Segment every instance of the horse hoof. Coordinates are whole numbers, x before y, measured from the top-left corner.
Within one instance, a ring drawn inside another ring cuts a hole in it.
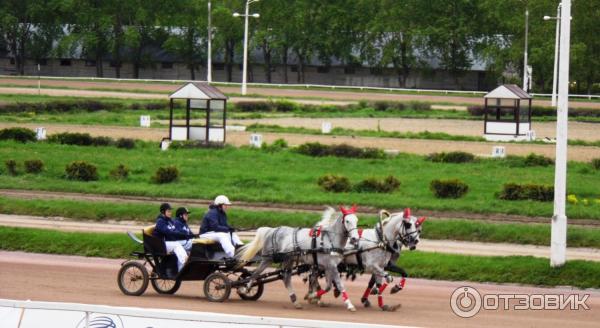
[[[393,306],[385,305],[381,307],[382,311],[390,312],[394,312],[400,308],[402,306],[399,304]]]
[[[367,299],[361,299],[361,301],[364,307],[370,307],[371,305],[370,301]]]
[[[317,303],[318,306],[321,307],[329,307],[329,304],[320,300],[318,300]]]
[[[339,297],[341,293],[340,292],[339,290],[335,289],[333,293],[334,297],[337,298]]]
[[[301,304],[296,302],[297,303],[293,303],[295,308],[298,309],[302,309],[303,307]]]
[[[391,289],[390,294],[394,294],[402,290],[402,288],[396,285],[397,286],[395,286]]]
[[[310,299],[309,293],[306,293],[304,297],[304,300],[309,300],[309,297]]]
[[[315,298],[310,298],[309,300],[309,304],[317,304],[319,303],[319,299]]]
[[[356,312],[356,308],[352,305],[350,305],[349,307],[348,305],[348,310],[351,312]]]

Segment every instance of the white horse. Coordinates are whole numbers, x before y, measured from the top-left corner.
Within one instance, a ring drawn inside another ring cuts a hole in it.
[[[401,248],[403,245],[407,247],[411,250],[415,249],[420,240],[420,235],[425,217],[418,218],[410,214],[410,209],[406,208],[403,213],[394,213],[390,214],[384,211],[380,211],[380,216],[388,215],[388,218],[382,221],[383,230],[378,222],[374,229],[367,229],[363,231],[358,248],[364,250],[358,253],[354,256],[349,256],[345,258],[345,263],[349,265],[359,265],[359,260],[365,272],[373,273],[371,279],[361,299],[361,301],[365,307],[371,306],[368,300],[369,294],[376,294],[378,298],[378,306],[385,311],[392,311],[397,310],[398,306],[391,307],[384,304],[382,295],[388,284],[392,282],[393,278],[389,273],[385,271],[387,266],[390,261],[394,262],[398,259]],[[398,290],[404,287],[405,277],[404,273],[399,285],[393,287]],[[347,245],[347,249],[352,249]],[[376,288],[372,288],[375,284]]]
[[[334,216],[335,210],[329,206],[324,212],[321,219],[313,229],[302,229],[287,227],[271,228],[265,227],[259,228],[253,241],[243,247],[237,257],[243,261],[249,261],[260,252],[261,262],[259,266],[253,273],[247,287],[251,287],[256,277],[274,262],[274,256],[282,259],[281,269],[284,283],[288,291],[292,302],[296,308],[302,308],[297,298],[291,283],[291,271],[295,265],[304,264],[315,265],[326,274],[327,285],[326,289],[317,291],[320,296],[329,291],[333,283],[341,293],[348,310],[352,311],[356,310],[349,298],[342,282],[337,267],[343,260],[344,249],[349,239],[351,244],[357,244],[359,237],[357,229],[358,218],[355,214],[356,206],[353,206],[350,210],[340,207],[342,214]]]

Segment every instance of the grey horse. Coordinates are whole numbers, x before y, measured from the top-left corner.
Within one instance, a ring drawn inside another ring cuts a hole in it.
[[[385,311],[393,311],[397,309],[397,306],[391,307],[384,304],[382,295],[388,284],[392,282],[393,278],[386,270],[390,270],[389,263],[396,262],[399,256],[401,248],[403,245],[411,250],[415,249],[420,240],[420,235],[423,223],[427,219],[423,217],[418,218],[410,214],[410,209],[406,209],[401,213],[394,213],[390,214],[385,211],[380,211],[380,218],[388,217],[380,223],[377,223],[374,229],[367,229],[363,231],[358,248],[360,251],[354,256],[347,256],[344,262],[348,265],[358,266],[360,261],[360,266],[363,267],[365,272],[372,273],[371,279],[361,299],[361,301],[365,307],[371,306],[368,298],[370,294],[376,294],[378,298],[378,306]],[[392,268],[398,269],[402,276],[400,283],[393,287],[396,292],[404,287],[406,273],[401,269],[392,264]],[[351,248],[348,244],[346,248],[352,252]],[[380,228],[382,223],[383,229]]]
[[[248,244],[242,247],[237,256],[243,262],[251,261],[260,251],[261,261],[259,266],[253,273],[247,287],[251,287],[254,279],[274,262],[274,257],[280,257],[283,281],[288,291],[292,302],[296,308],[303,308],[298,301],[291,283],[291,272],[294,265],[303,264],[314,265],[316,260],[318,268],[325,273],[327,284],[326,289],[317,291],[320,296],[332,289],[332,283],[341,293],[348,310],[356,311],[346,292],[337,267],[343,260],[343,251],[349,239],[351,244],[357,244],[359,237],[357,229],[358,218],[355,214],[356,205],[350,209],[340,208],[343,213],[334,216],[335,210],[329,206],[324,212],[321,219],[313,229],[302,229],[287,227],[270,228],[266,227],[259,228],[254,239]]]

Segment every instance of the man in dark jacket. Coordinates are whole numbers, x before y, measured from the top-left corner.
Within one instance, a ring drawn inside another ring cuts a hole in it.
[[[178,270],[181,270],[187,260],[188,256],[184,245],[189,243],[189,249],[191,249],[191,242],[188,235],[180,233],[177,230],[173,220],[171,219],[172,207],[167,202],[160,205],[160,213],[157,218],[155,228],[153,232],[153,235],[164,240],[167,252],[169,253],[174,252],[178,260]]]
[[[231,204],[228,198],[223,195],[219,195],[209,207],[209,211],[205,215],[200,228],[200,237],[210,239],[219,242],[227,255],[228,257],[233,257],[235,252],[235,247],[243,244],[239,238],[234,232],[235,230],[227,224],[226,208]]]
[[[183,236],[187,239],[192,239],[196,237],[192,232],[188,225],[189,217],[191,213],[188,209],[184,207],[179,207],[176,212],[176,216],[173,222],[175,226],[177,233]]]

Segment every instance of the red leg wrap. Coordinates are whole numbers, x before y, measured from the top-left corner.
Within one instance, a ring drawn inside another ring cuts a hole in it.
[[[378,295],[378,303],[379,307],[383,307],[384,303],[383,305],[383,299],[382,295]]]
[[[387,283],[384,283],[384,285],[383,283],[379,289],[379,294],[382,294],[385,289],[386,289],[387,285]]]
[[[348,300],[348,298],[349,298],[347,293],[344,289],[342,292],[342,297],[344,302]]]
[[[322,289],[318,290],[316,296],[317,294],[318,299],[319,298],[326,293],[327,293],[327,291]]]
[[[407,280],[403,277],[402,279],[401,277],[401,280],[399,284],[402,288],[404,288],[406,281]]]
[[[371,289],[367,287],[364,293],[363,294],[362,298],[365,299],[367,299],[369,297]]]

